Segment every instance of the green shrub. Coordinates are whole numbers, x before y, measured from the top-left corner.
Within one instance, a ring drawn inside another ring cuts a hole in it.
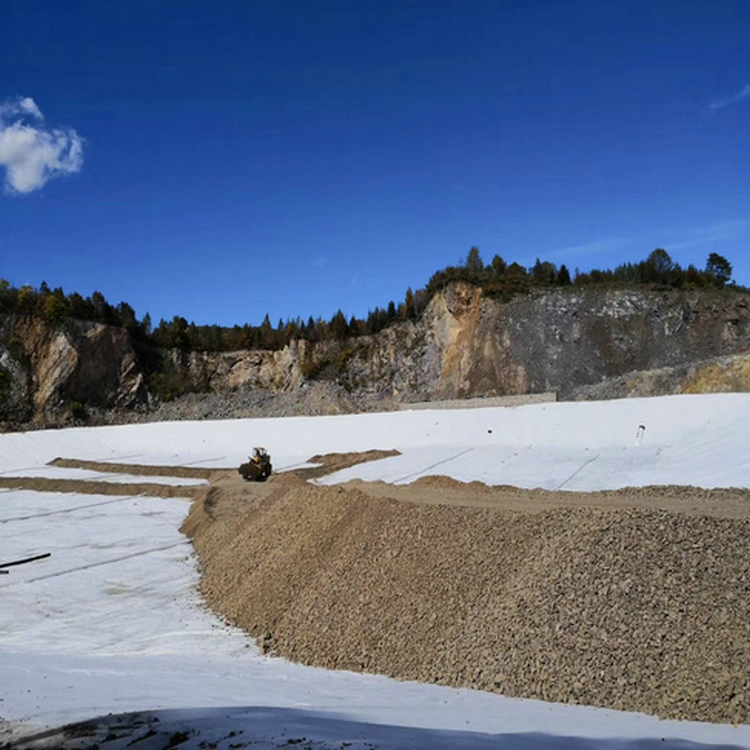
[[[12,387],[12,378],[7,369],[0,365],[0,406],[4,406],[6,403]]]
[[[78,401],[71,401],[69,404],[70,413],[74,420],[79,421],[86,421],[88,417],[88,413],[85,405]]]

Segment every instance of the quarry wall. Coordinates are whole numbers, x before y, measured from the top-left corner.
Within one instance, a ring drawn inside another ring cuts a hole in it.
[[[458,282],[435,294],[419,319],[397,323],[375,335],[315,343],[296,341],[278,351],[188,352],[176,350],[157,353],[179,378],[182,389],[223,399],[230,417],[233,402],[261,392],[266,399],[292,393],[298,406],[313,383],[327,391],[335,412],[363,408],[419,408],[419,404],[477,398],[535,397],[555,392],[558,399],[607,398],[665,393],[750,389],[750,294],[732,290],[692,291],[574,287],[536,290],[507,302],[487,298],[479,288]],[[157,402],[149,380],[149,363],[125,329],[72,319],[53,325],[36,317],[0,315],[0,421],[64,421],[78,410],[150,410]]]

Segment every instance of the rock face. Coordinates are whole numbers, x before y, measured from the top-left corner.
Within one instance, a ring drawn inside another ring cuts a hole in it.
[[[674,366],[749,350],[750,342],[750,297],[743,295],[668,292],[656,293],[593,289],[584,291],[558,292],[515,300],[504,306],[490,302],[482,306],[471,355],[464,355],[468,365],[454,395],[464,396],[470,393],[517,393],[556,390],[561,398],[571,398],[579,388],[631,372]]]
[[[554,291],[526,296],[504,304],[482,297],[478,289],[458,283],[434,297],[420,322],[397,325],[378,336],[357,342],[341,379],[352,389],[362,388],[388,392],[401,400],[447,399],[556,391],[563,400],[586,395],[586,388],[629,374],[637,382],[635,373],[660,368],[684,368],[697,362],[750,352],[750,295],[697,292],[651,292],[596,289]],[[735,366],[734,388],[748,381],[738,378]]]
[[[202,352],[191,352],[187,353],[174,351],[170,354],[173,363],[182,370],[194,389],[221,392],[229,392],[241,389],[254,390],[287,391],[296,389],[304,382],[303,365],[311,345],[304,341],[294,341],[280,351],[256,350],[210,353]]]
[[[314,344],[297,340],[280,351],[192,352],[164,352],[167,361],[186,389],[232,400],[247,400],[249,394],[284,395],[287,414],[291,394],[304,395],[311,379],[325,382],[347,402],[331,408],[347,410],[369,404],[557,392],[559,398],[608,398],[666,393],[750,389],[750,294],[736,292],[619,290],[602,287],[539,290],[505,303],[484,297],[480,289],[457,282],[435,295],[419,320],[398,323],[376,335]],[[56,328],[34,317],[0,317],[0,421],[59,421],[78,406],[125,410],[146,407],[154,401],[146,386],[146,369],[125,329],[74,320]],[[230,408],[220,411],[225,417],[234,414]],[[303,410],[305,398],[294,398]]]
[[[0,418],[19,423],[31,419],[38,422],[57,422],[63,416],[84,406],[131,408],[148,400],[144,376],[127,330],[96,323],[68,320],[63,327],[56,328],[35,317],[5,317],[1,323],[0,366],[10,384],[5,399],[0,392]]]

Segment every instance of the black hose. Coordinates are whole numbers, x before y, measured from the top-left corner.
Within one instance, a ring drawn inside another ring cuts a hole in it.
[[[20,560],[0,564],[0,573],[8,572],[2,569],[23,564],[47,558],[51,556],[51,552],[43,554],[27,558]]]

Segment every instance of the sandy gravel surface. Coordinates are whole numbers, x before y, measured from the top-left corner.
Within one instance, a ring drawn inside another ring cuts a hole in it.
[[[159,497],[194,497],[201,487],[194,485],[170,485],[151,482],[113,482],[94,479],[75,479],[15,476],[0,476],[0,488],[33,490],[43,492],[63,492],[117,496],[141,495]],[[102,472],[140,476],[160,476],[208,480],[218,477],[222,472],[203,468],[137,465],[64,458],[55,458],[49,465],[61,468],[86,469]]]
[[[56,479],[40,477],[20,477],[0,477],[0,488],[31,490],[41,492],[66,492],[84,494],[93,494],[111,496],[136,496],[140,495],[158,497],[194,497],[199,492],[199,487],[194,485],[186,486],[176,486],[144,482],[130,483],[123,483],[82,479]]]
[[[317,466],[272,477],[265,483],[245,482],[235,470],[188,469],[184,476],[207,476],[211,484],[202,488],[0,477],[0,483],[37,489],[114,494],[194,495],[195,499],[182,530],[192,538],[202,564],[202,591],[211,608],[258,639],[262,649],[303,663],[500,692],[507,695],[642,711],[664,717],[750,724],[750,490],[653,487],[591,493],[555,492],[459,483],[447,477],[427,477],[405,487],[359,481],[337,486],[315,485],[315,478],[360,462],[385,457],[392,452],[314,456]],[[170,467],[109,466],[111,470],[147,475],[171,473]],[[71,467],[106,470],[106,463],[66,462]]]
[[[592,492],[553,491],[541,489],[527,490],[509,486],[489,486],[479,482],[463,483],[446,476],[427,476],[407,485],[392,485],[382,482],[366,482],[354,480],[343,485],[349,488],[358,489],[371,496],[422,504],[435,504],[537,513],[555,508],[583,508],[609,510],[632,508],[659,509],[692,515],[742,519],[750,519],[750,492],[743,489],[722,489],[706,490],[701,488],[673,486],[654,486]]]
[[[95,471],[148,476],[161,476],[200,479],[211,479],[216,470],[199,467],[176,466],[140,465],[124,463],[106,462],[58,457],[50,462],[49,465],[64,468],[90,469]]]
[[[303,663],[500,692],[507,695],[643,711],[665,717],[724,722],[750,722],[750,555],[746,552],[750,529],[750,493],[742,490],[709,491],[674,487],[580,494],[464,485],[443,477],[425,479],[404,488],[362,483],[328,487],[316,486],[295,475],[277,475],[264,484],[245,483],[229,471],[196,499],[183,530],[192,537],[202,563],[202,591],[210,606],[257,638],[263,649]]]

